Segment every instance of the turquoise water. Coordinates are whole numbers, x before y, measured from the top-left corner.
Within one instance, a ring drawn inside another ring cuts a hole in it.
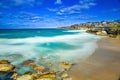
[[[45,65],[47,63],[52,62],[56,63],[57,62],[64,61],[68,61],[72,63],[73,62],[80,60],[82,60],[88,57],[94,52],[97,47],[96,42],[96,41],[101,38],[95,35],[89,34],[82,30],[69,30],[51,29],[34,29],[32,30],[0,30],[0,59],[6,59],[12,62],[12,64],[19,64],[26,60],[31,59],[33,59],[38,63]]]

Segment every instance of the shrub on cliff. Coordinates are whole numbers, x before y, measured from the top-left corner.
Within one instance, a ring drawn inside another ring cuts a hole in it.
[[[114,35],[119,35],[120,33],[120,24],[114,24],[112,25],[111,26],[111,30]]]

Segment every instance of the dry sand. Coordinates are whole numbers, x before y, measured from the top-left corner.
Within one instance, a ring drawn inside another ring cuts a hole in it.
[[[71,76],[73,80],[118,80],[118,79],[120,76],[120,40],[112,39],[107,37],[105,38],[104,38],[99,41],[98,42],[98,48],[93,55],[92,55],[84,61],[82,62],[80,62],[73,66],[71,70],[70,71],[70,76]]]

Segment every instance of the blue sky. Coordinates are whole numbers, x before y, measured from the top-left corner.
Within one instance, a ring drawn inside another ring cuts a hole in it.
[[[90,21],[96,21],[109,20],[113,20],[120,19],[120,0],[0,0],[0,28],[47,28],[56,27],[65,26],[78,23],[82,23]]]

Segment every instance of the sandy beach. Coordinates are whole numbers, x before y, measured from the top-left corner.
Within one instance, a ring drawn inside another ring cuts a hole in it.
[[[96,51],[88,58],[85,61],[77,63],[78,64],[74,65],[70,71],[70,76],[71,76],[73,80],[118,80],[118,79],[120,76],[120,40],[113,39],[106,37],[98,41],[98,47]]]

